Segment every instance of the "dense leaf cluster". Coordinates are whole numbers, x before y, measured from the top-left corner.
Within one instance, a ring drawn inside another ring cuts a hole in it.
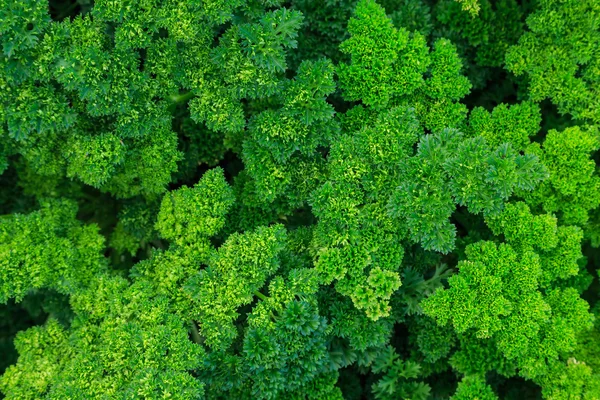
[[[8,399],[456,399],[600,399],[600,312],[598,271],[600,238],[600,179],[597,165],[600,142],[600,4],[595,0],[136,0],[0,0],[0,395]]]

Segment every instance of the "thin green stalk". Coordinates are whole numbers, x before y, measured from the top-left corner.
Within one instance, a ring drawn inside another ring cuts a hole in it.
[[[186,93],[180,94],[173,94],[169,97],[173,103],[182,103],[196,96],[195,95],[192,91]]]
[[[265,301],[269,298],[260,292],[259,291],[255,291],[254,294],[256,296],[262,300]]]
[[[190,325],[191,325],[191,333],[193,341],[198,344],[202,344],[204,341],[203,337],[200,334],[195,322],[193,320]]]

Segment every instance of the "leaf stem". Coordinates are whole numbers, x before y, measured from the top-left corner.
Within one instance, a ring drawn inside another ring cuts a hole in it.
[[[202,344],[204,341],[203,337],[200,334],[196,324],[194,321],[191,321],[191,333],[193,341],[198,344]]]
[[[259,291],[255,291],[254,294],[256,296],[262,300],[265,301],[269,298],[260,292]]]
[[[174,94],[170,95],[170,98],[173,103],[182,103],[196,96],[195,95],[192,91],[190,91],[182,94]]]

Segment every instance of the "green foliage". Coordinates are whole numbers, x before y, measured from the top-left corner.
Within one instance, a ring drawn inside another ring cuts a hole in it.
[[[541,120],[541,116],[539,106],[531,102],[524,102],[510,106],[501,103],[490,112],[481,107],[474,108],[469,116],[469,127],[468,131],[474,136],[483,136],[489,144],[493,146],[497,146],[503,143],[510,143],[513,148],[518,151],[524,151],[530,143],[530,137],[534,137],[539,131]]]
[[[380,380],[374,385],[372,389],[376,399],[408,398],[418,400],[423,400],[427,399],[430,393],[430,388],[427,384],[413,380],[419,377],[419,365],[411,361],[404,361],[398,358],[398,356],[391,347],[388,347],[375,359],[373,367],[374,372],[383,374]]]
[[[457,229],[450,223],[449,219],[457,204],[466,207],[474,214],[492,215],[502,210],[503,202],[507,200],[516,189],[530,190],[545,177],[545,171],[536,156],[519,154],[507,142],[494,149],[488,146],[484,137],[465,138],[459,131],[447,129],[439,133],[425,136],[419,143],[417,152],[407,163],[401,184],[394,192],[389,204],[390,211],[394,218],[404,222],[412,240],[420,243],[427,250],[434,250],[446,253],[453,249]]]
[[[237,331],[233,322],[237,316],[236,309],[243,305],[251,303],[256,293],[265,283],[267,279],[276,272],[279,266],[278,255],[282,248],[282,243],[285,239],[285,230],[280,226],[275,225],[269,228],[260,228],[253,232],[248,232],[242,235],[234,234],[215,252],[210,257],[207,268],[192,278],[186,289],[194,301],[193,313],[196,319],[201,322],[200,331],[206,338],[206,344],[215,349],[226,348],[237,335]]]
[[[423,311],[421,305],[421,301],[426,297],[432,294],[437,288],[442,286],[442,282],[454,273],[443,264],[438,264],[433,272],[432,276],[426,278],[413,267],[407,267],[402,274],[402,287],[393,295],[392,302],[395,303],[393,307],[398,319],[402,320],[405,315],[421,315]]]
[[[352,134],[346,134],[332,146],[328,164],[330,179],[314,192],[311,205],[314,213],[319,219],[313,241],[319,255],[315,266],[323,283],[328,284],[337,279],[336,290],[351,297],[356,307],[363,310],[373,319],[390,315],[388,302],[392,294],[401,284],[398,270],[404,251],[400,241],[404,235],[387,214],[386,203],[399,176],[401,165],[419,134],[419,126],[411,109],[401,107],[393,109],[379,117],[375,124]]]
[[[254,393],[263,398],[267,398],[278,392],[297,393],[296,395],[304,395],[300,388],[330,371],[329,355],[327,349],[327,336],[329,329],[326,319],[319,315],[315,294],[318,285],[312,270],[292,270],[286,283],[282,278],[275,278],[269,286],[269,297],[261,301],[249,316],[249,328],[243,344],[249,371],[253,376]],[[314,398],[318,398],[318,393],[313,393]]]
[[[533,216],[524,202],[509,206],[500,214],[488,219],[488,224],[495,234],[504,236],[505,242],[498,244],[488,241],[483,241],[467,246],[466,260],[461,260],[458,265],[459,273],[448,279],[450,289],[440,289],[422,303],[425,313],[442,325],[450,323],[458,334],[473,331],[478,338],[493,340],[499,350],[507,359],[516,361],[522,375],[528,377],[543,375],[549,362],[570,351],[575,347],[577,333],[590,327],[591,317],[587,310],[589,305],[581,299],[575,289],[561,285],[559,280],[578,273],[577,259],[581,257],[579,243],[583,235],[578,228],[556,226],[556,219],[546,215]]]
[[[527,398],[594,400],[600,398],[598,246],[600,242],[598,95],[600,69],[598,6],[594,0],[205,0],[0,0],[0,397],[8,399],[232,399],[249,400],[470,399]]]
[[[594,399],[600,397],[600,384],[598,379],[598,375],[593,375],[591,370],[585,363],[580,362],[571,357],[566,364],[562,364],[556,365],[547,377],[545,377],[542,383],[544,389],[543,393],[545,397],[555,399],[568,399],[572,398],[585,399]]]
[[[395,26],[404,28],[411,32],[417,31],[426,36],[430,34],[433,28],[433,24],[431,18],[431,8],[429,3],[418,0],[403,0],[391,2],[390,7],[388,7],[389,0],[381,2],[388,11]]]
[[[583,226],[588,220],[589,210],[597,208],[600,203],[600,179],[597,175],[595,162],[590,159],[590,155],[600,148],[600,143],[597,128],[582,129],[577,126],[568,128],[561,132],[551,129],[542,145],[542,149],[536,148],[531,149],[531,153],[538,154],[542,161],[548,168],[549,178],[532,192],[523,195],[527,202],[534,206],[541,206],[545,212],[557,213],[564,224]]]
[[[422,357],[425,364],[430,363],[432,364],[444,359],[448,356],[458,340],[450,327],[437,325],[434,320],[426,316],[422,316],[410,320],[411,340],[414,344],[418,352]]]
[[[523,11],[517,0],[502,0],[498,1],[480,0],[473,1],[465,0],[444,0],[436,3],[434,10],[435,18],[443,27],[440,34],[456,42],[464,52],[465,57],[480,67],[497,67],[503,65],[505,54],[510,46],[516,44],[524,29],[523,16]]]
[[[422,75],[426,70],[429,64],[425,42],[421,35],[416,35],[413,39],[406,30],[398,30],[392,25],[392,21],[386,16],[383,8],[374,1],[363,0],[359,2],[353,16],[349,21],[348,28],[351,37],[340,45],[341,51],[351,56],[351,64],[341,64],[338,71],[341,87],[347,100],[362,100],[365,105],[370,105],[377,108],[385,108],[389,101],[391,96],[411,93],[417,87],[422,83]],[[404,65],[403,60],[412,56],[416,58],[421,62]]]
[[[283,195],[293,206],[299,206],[319,181],[324,162],[322,155],[317,152],[317,148],[329,145],[330,141],[339,131],[336,121],[332,119],[334,114],[333,107],[325,101],[325,97],[333,92],[335,85],[333,78],[333,65],[328,61],[323,60],[314,62],[303,62],[298,68],[296,79],[287,82],[279,100],[281,107],[277,110],[268,109],[253,117],[249,123],[249,138],[244,141],[242,155],[249,176],[253,178],[256,195],[269,201]],[[316,174],[297,176],[295,169],[299,163],[305,170],[315,170]]]
[[[454,0],[457,1],[461,6],[462,10],[467,11],[471,14],[476,14],[478,13],[480,9],[479,0]]]
[[[591,367],[593,373],[597,373],[600,367],[600,348],[597,343],[600,343],[600,320],[598,319],[598,315],[600,308],[597,304],[594,309],[595,321],[594,327],[590,330],[581,332],[578,338],[578,348],[574,351],[573,356],[576,360],[579,360]]]
[[[466,110],[455,102],[467,94],[471,86],[467,78],[460,75],[462,64],[456,53],[455,47],[448,40],[440,39],[434,43],[433,49],[430,53],[424,36],[417,32],[411,34],[404,28],[396,29],[382,7],[374,1],[365,0],[358,3],[355,12],[348,25],[348,30],[351,37],[340,45],[340,50],[351,57],[351,64],[341,63],[338,67],[339,82],[345,99],[351,101],[361,100],[364,104],[377,109],[385,109],[392,100],[407,102],[415,106],[424,126],[434,130],[449,126],[454,127],[460,124]],[[442,104],[450,109],[441,115],[440,110],[436,108]],[[426,72],[429,77],[426,81],[423,76]]]
[[[469,376],[462,379],[458,386],[456,393],[451,399],[454,400],[494,400],[498,399],[491,388],[485,383],[485,380],[477,376]]]
[[[340,338],[348,341],[348,346],[341,346],[331,353],[332,361],[344,366],[351,364],[359,358],[361,353],[373,348],[377,348],[386,344],[389,340],[392,334],[393,322],[392,318],[380,318],[375,321],[370,318],[361,310],[357,310],[350,299],[341,295],[331,289],[321,291],[321,301],[323,312],[330,322],[331,332],[334,337]],[[330,308],[324,309],[327,304]]]
[[[66,294],[71,294],[88,284],[94,275],[106,268],[106,263],[101,252],[104,246],[104,238],[99,234],[97,225],[83,225],[74,218],[78,207],[68,200],[60,201],[49,200],[43,204],[40,210],[27,214],[16,214],[5,216],[0,222],[0,302],[5,303],[10,297],[20,300],[31,290],[50,288]]]
[[[596,21],[600,12],[600,5],[594,0],[574,0],[566,1],[544,0],[538,2],[536,9],[527,19],[528,31],[521,36],[517,45],[510,48],[506,54],[506,63],[509,70],[518,76],[524,75],[528,77],[528,93],[532,100],[539,101],[548,98],[556,105],[561,114],[567,113],[580,120],[589,120],[595,123],[600,122],[598,85],[599,79],[600,57],[596,50],[600,42],[600,29]]]
[[[118,214],[118,222],[113,231],[110,237],[110,246],[122,254],[128,252],[134,257],[138,250],[157,237],[157,233],[154,228],[158,205],[156,202],[148,202],[137,199],[129,202],[124,203]]]
[[[166,195],[162,200],[155,227],[163,238],[179,244],[193,243],[200,238],[214,236],[223,228],[225,221],[225,215],[233,204],[234,199],[232,191],[225,180],[222,169],[216,168],[205,173],[202,178],[193,188],[183,187]]]
[[[129,287],[125,280],[101,275],[94,280],[94,285],[72,298],[72,305],[77,315],[68,330],[51,319],[43,326],[33,328],[17,335],[16,346],[20,354],[18,363],[10,367],[0,380],[0,386],[8,399],[61,398],[94,398],[139,396],[143,398],[155,398],[165,396],[176,396],[183,399],[194,399],[202,394],[202,384],[186,371],[199,366],[202,348],[188,340],[187,331],[181,319],[169,312],[168,303],[164,297],[152,295],[149,285],[142,281]]]
[[[324,0],[320,2],[315,2],[311,0],[291,0],[292,6],[303,14],[304,23],[299,33],[297,50],[288,55],[294,70],[303,60],[317,60],[323,57],[338,61],[341,55],[339,44],[348,37],[347,25],[358,0]]]
[[[253,99],[275,94],[281,87],[280,73],[286,71],[285,49],[297,47],[296,36],[302,21],[302,15],[296,11],[289,11],[284,8],[264,14],[260,21],[232,26],[219,38],[219,46],[206,53],[205,63],[214,66],[204,73],[213,75],[213,80],[205,81],[200,73],[198,77],[192,77],[189,86],[196,97],[190,103],[191,118],[197,122],[205,122],[210,129],[233,133],[242,130],[245,124],[245,120],[240,99],[245,98]],[[196,60],[190,61],[199,66],[201,71],[205,69]]]

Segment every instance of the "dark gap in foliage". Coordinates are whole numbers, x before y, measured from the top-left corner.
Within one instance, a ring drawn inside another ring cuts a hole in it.
[[[358,102],[350,102],[343,99],[341,90],[337,87],[336,91],[327,97],[327,101],[333,106],[336,113],[342,114],[346,112],[350,109],[362,103]]]
[[[438,252],[430,250],[424,250],[419,244],[411,243],[404,243],[405,253],[402,262],[402,268],[409,267],[414,270],[424,274],[425,279],[430,278],[434,273],[435,266],[441,263],[445,263],[448,265],[445,258],[447,257]]]
[[[217,249],[225,242],[226,238],[226,236],[224,235],[219,235],[209,238],[209,240],[213,247]]]
[[[0,304],[0,375],[3,374],[7,367],[17,362],[18,355],[14,346],[14,338],[19,331],[24,331],[31,327],[36,326],[43,325],[50,316],[56,319],[64,326],[68,326],[73,316],[69,303],[68,296],[63,295],[51,290],[41,290],[32,292],[19,302],[17,302],[13,299],[9,299],[6,304]]]
[[[470,215],[466,207],[462,206],[458,206],[454,213],[452,214],[451,221],[457,229],[457,237],[460,238],[465,237],[469,232],[470,221],[469,220]]]
[[[330,148],[328,147],[324,147],[319,146],[316,150],[319,154],[320,153],[323,158],[327,159],[327,158],[329,154]]]
[[[137,50],[139,59],[138,71],[143,72],[145,68],[145,64],[147,56],[147,49],[143,48],[141,48]]]
[[[552,129],[560,131],[564,130],[565,128],[577,125],[577,122],[572,119],[570,115],[566,114],[561,114],[556,106],[549,99],[545,99],[540,104],[540,108],[542,112],[542,120],[540,132],[534,137],[534,141],[542,143],[545,138],[547,133]]]
[[[308,206],[304,206],[295,210],[291,215],[287,217],[286,224],[289,230],[293,230],[302,227],[306,226],[307,227],[317,223],[317,219],[312,212],[312,208]]]
[[[288,65],[286,71],[285,69],[284,75],[286,79],[293,79],[296,75],[296,69],[292,68],[290,68],[290,65]]]
[[[117,25],[113,22],[110,21],[105,24],[105,32],[109,40],[109,44],[110,48],[114,48],[115,46],[115,37],[116,27]]]
[[[408,326],[404,323],[396,323],[394,326],[392,338],[390,339],[390,343],[396,350],[402,359],[406,359],[410,357],[411,346],[409,342],[409,333]]]
[[[517,376],[506,378],[501,376],[494,372],[490,372],[488,375],[488,381],[498,395],[500,399],[537,400],[542,399],[540,387],[530,381]]]
[[[8,162],[8,169],[0,175],[0,215],[7,215],[16,213],[25,214],[38,208],[38,204],[36,200],[33,196],[27,194],[23,191],[23,187],[19,183],[19,175],[18,175],[15,163],[20,157],[9,157]]]
[[[461,260],[465,258],[465,250],[468,245],[481,240],[493,240],[494,236],[487,226],[482,215],[469,213],[467,208],[459,205],[450,218],[451,223],[455,225],[457,229],[457,237],[455,250],[443,256],[444,263],[453,268]]]
[[[487,77],[485,86],[476,89],[472,89],[470,93],[461,101],[470,109],[477,107],[482,107],[491,112],[494,107],[502,103],[509,104],[517,104],[520,100],[518,97],[516,83],[511,79],[512,75],[502,68],[486,68],[487,73]]]
[[[463,238],[474,232],[478,233],[478,240],[486,240],[490,239],[494,236],[486,224],[482,214],[473,214],[469,212],[467,207],[459,205],[451,217],[451,221],[457,228],[457,238]]]
[[[218,165],[226,169],[228,160],[232,160],[232,154],[227,155],[227,161],[220,156],[220,162],[216,164],[207,164],[205,159],[208,153],[212,152],[215,146],[220,146],[224,148],[223,142],[224,136],[220,133],[211,131],[203,124],[198,124],[191,119],[188,106],[187,101],[171,105],[172,123],[172,130],[178,134],[178,150],[184,154],[184,159],[179,161],[177,171],[174,175],[172,181],[169,185],[169,190],[174,190],[184,185],[190,187],[196,184],[206,171]],[[199,149],[204,149],[206,153],[197,153]],[[231,175],[227,178],[231,180]]]
[[[242,355],[244,351],[243,346],[244,330],[247,329],[248,324],[247,319],[248,316],[252,310],[261,300],[255,296],[254,301],[250,304],[245,305],[239,308],[239,314],[237,318],[234,322],[235,326],[238,331],[238,337],[234,340],[230,349],[234,355]],[[262,293],[268,296],[268,293],[263,289]]]
[[[227,151],[224,156],[217,165],[223,169],[227,182],[232,185],[235,177],[243,168],[243,163],[235,153],[231,151]],[[207,164],[203,163],[197,165],[193,174],[186,175],[184,179],[177,180],[170,183],[167,189],[169,191],[176,190],[184,185],[190,187],[194,186],[198,182],[205,172],[215,167]]]
[[[600,252],[597,248],[593,248],[587,240],[583,245],[583,254],[587,259],[587,265],[586,263],[587,272],[591,275],[593,279],[589,287],[582,293],[581,297],[590,303],[590,309],[591,309],[598,305],[599,301],[598,293],[600,293],[600,282],[599,278],[600,270]]]
[[[521,5],[521,9],[524,13],[524,19],[526,19],[527,15],[533,11],[534,11],[534,7],[535,7],[538,0],[516,0],[517,4]],[[501,0],[494,0],[494,2],[499,1]]]
[[[159,38],[167,38],[169,37],[169,33],[167,29],[163,28],[159,28],[156,37]]]
[[[225,32],[233,26],[233,25],[230,20],[228,22],[222,25],[218,25],[213,28],[213,42],[211,47],[214,49],[214,48],[218,46],[221,38]]]
[[[140,248],[134,256],[127,252],[118,252],[114,249],[110,248],[110,249],[106,257],[110,259],[111,271],[120,272],[124,277],[128,276],[130,270],[133,266],[141,261],[148,259],[150,256],[150,250],[156,247],[153,242],[152,247],[149,245]]]
[[[50,16],[52,20],[57,21],[61,21],[65,19],[71,19],[76,16],[85,14],[89,12],[93,6],[93,1],[89,0],[49,0],[49,6]]]
[[[354,365],[352,365],[347,367],[339,369],[339,378],[336,385],[341,389],[344,400],[361,400],[368,399],[369,390],[367,376]]]
[[[244,166],[242,161],[237,154],[230,150],[225,153],[223,158],[219,164],[224,170],[226,179],[228,183],[233,184],[234,178],[243,170]]]
[[[433,374],[423,380],[431,387],[433,393],[436,393],[436,399],[448,399],[455,393],[459,380],[456,373],[451,369],[449,368],[444,371],[439,373]]]
[[[584,77],[585,69],[585,68],[580,65],[579,65],[576,71],[575,72],[574,76],[575,78],[580,79]]]
[[[597,167],[600,166],[600,153],[599,151],[595,151],[597,152],[592,153],[590,158],[594,161]]]
[[[115,198],[92,187],[87,185],[81,185],[81,196],[79,199],[79,205],[77,218],[86,223],[95,223],[100,227],[100,231],[103,235],[107,236],[112,230],[117,221],[118,202]]]
[[[0,374],[3,374],[7,367],[13,364],[17,361],[18,355],[13,343],[15,337],[18,332],[43,323],[48,315],[39,315],[35,317],[29,314],[20,304],[15,302],[14,299],[10,299],[6,304],[0,304]]]
[[[138,262],[149,257],[150,246],[157,247],[156,245],[148,244],[144,247],[140,248],[134,256],[127,252],[117,252],[110,244],[110,240],[118,221],[119,212],[122,202],[107,193],[103,193],[93,187],[81,184],[81,195],[79,199],[77,218],[86,224],[95,224],[99,226],[100,232],[106,239],[106,245],[104,251],[104,256],[110,260],[111,270],[115,271],[119,271],[126,276],[130,268]]]
[[[44,318],[45,321],[49,316],[55,319],[64,327],[69,327],[74,316],[69,301],[70,297],[50,289],[41,289],[30,292],[21,302],[21,306],[34,318]]]

